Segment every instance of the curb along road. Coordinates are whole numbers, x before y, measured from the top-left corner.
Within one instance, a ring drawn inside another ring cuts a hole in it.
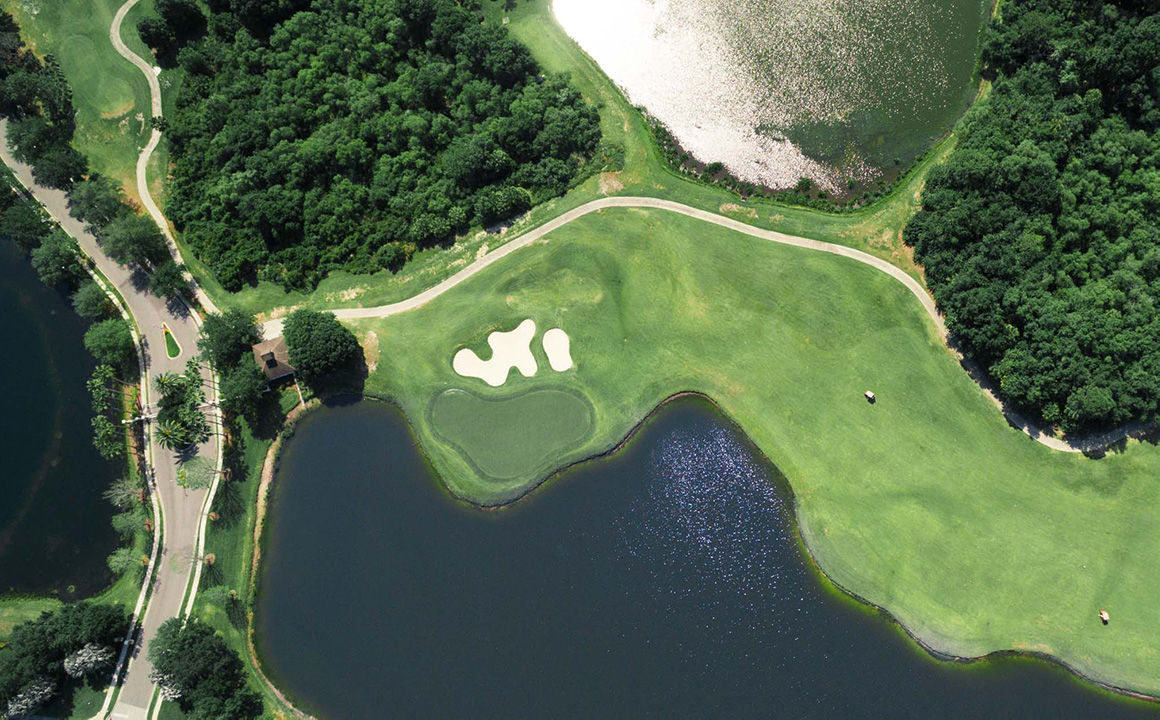
[[[161,518],[160,545],[155,564],[146,573],[153,580],[142,589],[153,591],[143,616],[136,619],[143,629],[127,660],[113,716],[126,720],[143,720],[153,694],[153,687],[148,677],[150,668],[145,655],[148,643],[164,620],[179,613],[194,569],[180,558],[196,554],[198,529],[208,492],[201,490],[186,490],[178,485],[178,464],[176,454],[159,446],[146,426],[150,466],[147,473],[152,479]],[[190,355],[188,349],[196,348],[199,331],[195,315],[184,308],[174,307],[148,293],[137,271],[118,265],[103,253],[95,237],[68,213],[67,195],[61,191],[43,187],[35,182],[30,167],[15,160],[7,148],[7,124],[0,122],[0,157],[63,230],[76,239],[81,248],[122,296],[140,334],[139,349],[145,393],[148,394],[148,379],[162,372],[183,372]],[[175,358],[166,357],[162,323],[167,325],[186,352]],[[197,450],[202,455],[218,455],[218,439],[215,435]],[[115,688],[110,688],[103,715]]]
[[[157,628],[167,619],[188,614],[192,609],[200,583],[203,566],[200,558],[204,555],[206,524],[218,485],[223,462],[223,446],[221,436],[221,412],[215,406],[210,409],[211,425],[216,426],[211,442],[216,448],[216,473],[208,492],[189,493],[178,500],[183,523],[165,544],[166,555],[174,550],[192,557],[191,568],[178,589],[176,581],[162,603],[151,602],[147,610],[146,625],[137,655],[144,655]],[[144,720],[153,704],[152,718],[159,715],[161,703],[149,677],[150,664],[145,661],[130,665],[123,688],[112,711],[112,717],[118,720]],[[150,118],[163,117],[158,69],[128,48],[121,37],[121,27],[126,15],[140,0],[127,0],[116,12],[109,31],[110,41],[119,54],[135,65],[146,77],[150,92]],[[180,264],[181,258],[165,218],[150,193],[147,176],[148,163],[161,138],[161,131],[153,127],[148,143],[137,158],[136,169],[138,191],[146,210],[163,233],[172,256]],[[186,308],[195,327],[191,339],[174,336],[183,347],[195,351],[201,321],[195,310]],[[207,312],[218,312],[213,302],[187,274],[199,305]],[[209,401],[216,404],[218,377],[213,371],[203,371],[210,386]],[[182,559],[171,557],[161,573],[175,574],[175,560],[179,568]],[[110,696],[102,709],[102,715],[108,711]]]

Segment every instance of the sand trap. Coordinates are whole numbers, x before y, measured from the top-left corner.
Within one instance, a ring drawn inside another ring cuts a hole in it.
[[[562,329],[556,328],[547,331],[542,338],[543,347],[553,370],[561,373],[571,368],[573,364],[570,353],[570,340],[568,336]]]
[[[537,364],[529,346],[536,331],[535,322],[527,318],[515,330],[504,332],[493,332],[489,335],[488,343],[492,350],[492,358],[486,361],[481,360],[474,351],[466,348],[460,350],[453,358],[453,369],[462,376],[480,378],[493,387],[502,386],[506,381],[512,366],[516,367],[524,377],[533,377],[537,371]]]

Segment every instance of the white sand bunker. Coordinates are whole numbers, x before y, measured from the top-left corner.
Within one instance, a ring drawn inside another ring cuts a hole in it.
[[[562,329],[554,328],[546,332],[541,340],[551,366],[554,371],[561,372],[568,370],[573,366],[570,350],[570,340],[568,336]]]
[[[465,348],[460,350],[453,358],[453,369],[462,376],[480,378],[493,387],[502,386],[506,381],[512,366],[516,367],[524,377],[533,377],[537,371],[537,363],[530,349],[530,344],[536,332],[535,322],[527,318],[514,330],[506,332],[493,332],[489,335],[488,343],[492,350],[492,358],[486,361],[481,360],[473,350]]]

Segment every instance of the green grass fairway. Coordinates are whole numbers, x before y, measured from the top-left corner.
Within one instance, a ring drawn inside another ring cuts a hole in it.
[[[93,62],[93,58],[101,55],[92,39],[83,35],[74,35],[65,39],[61,45],[59,59],[71,85],[77,88],[76,103],[96,110],[103,118],[120,118],[135,107],[136,98],[130,85],[125,78],[103,72],[101,67]]]
[[[664,398],[679,391],[700,391],[716,400],[783,472],[794,489],[802,536],[823,570],[842,587],[894,613],[920,640],[942,652],[969,657],[1012,648],[1055,655],[1096,680],[1160,694],[1160,575],[1154,569],[1160,553],[1160,449],[1140,442],[1098,460],[1051,451],[1009,426],[937,338],[930,320],[907,289],[882,273],[850,260],[762,241],[662,211],[616,209],[590,215],[551,234],[549,241],[520,251],[418,310],[390,318],[355,322],[359,332],[375,331],[380,343],[377,368],[367,381],[367,392],[392,397],[406,409],[433,464],[454,493],[485,504],[511,500],[535,486],[538,476],[499,480],[482,477],[432,427],[427,407],[445,389],[464,386],[447,361],[457,342],[504,318],[533,316],[541,328],[560,326],[571,336],[576,370],[509,379],[505,392],[547,387],[574,390],[593,403],[595,422],[590,438],[555,459],[562,465],[611,449]],[[1096,617],[1101,608],[1112,613],[1106,628]],[[870,406],[861,394],[870,388],[879,400]]]
[[[452,389],[439,394],[431,405],[431,423],[435,432],[459,449],[481,474],[490,478],[505,479],[543,475],[558,467],[555,459],[584,440],[593,427],[593,413],[588,403],[574,392],[550,389],[542,389],[506,397],[484,398],[464,390]]]
[[[88,157],[92,168],[120,182],[128,198],[138,199],[135,177],[135,163],[140,149],[147,142],[150,130],[147,124],[150,105],[147,81],[141,72],[116,52],[109,39],[109,30],[113,16],[124,0],[59,0],[31,3],[14,0],[0,0],[0,6],[15,16],[25,40],[40,56],[51,54],[57,57],[73,91],[73,101],[77,111],[77,126],[73,145]],[[143,13],[151,12],[152,0],[145,0],[130,12],[123,26],[123,36],[127,44],[146,57],[150,55],[135,33],[136,23]]]

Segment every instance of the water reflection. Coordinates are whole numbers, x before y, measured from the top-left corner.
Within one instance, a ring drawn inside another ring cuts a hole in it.
[[[721,161],[739,178],[777,188],[791,187],[802,177],[809,177],[828,190],[844,189],[847,178],[865,182],[912,160],[950,126],[974,93],[971,84],[979,33],[989,4],[976,0],[553,0],[553,11],[561,25],[632,100],[665,123],[688,151],[704,162]]]
[[[410,718],[838,718],[979,717],[1106,718],[1154,717],[1153,708],[1098,694],[1047,663],[1001,661],[968,669],[928,659],[884,619],[831,596],[802,558],[772,473],[746,440],[700,400],[668,405],[621,453],[572,470],[508,511],[479,511],[448,500],[415,451],[404,419],[390,406],[368,403],[324,410],[304,420],[288,445],[277,476],[255,623],[264,666],[307,710],[331,720],[402,716]]]
[[[5,467],[0,472],[0,595],[59,593],[66,599],[95,594],[111,580],[105,559],[118,543],[109,519],[114,509],[101,495],[117,473],[116,465],[103,460],[92,445],[86,381],[96,363],[83,346],[84,322],[74,313],[64,295],[42,285],[25,256],[6,238],[0,238],[0,337],[5,338],[7,348],[0,374],[0,397],[5,402],[0,417],[0,449]]]

